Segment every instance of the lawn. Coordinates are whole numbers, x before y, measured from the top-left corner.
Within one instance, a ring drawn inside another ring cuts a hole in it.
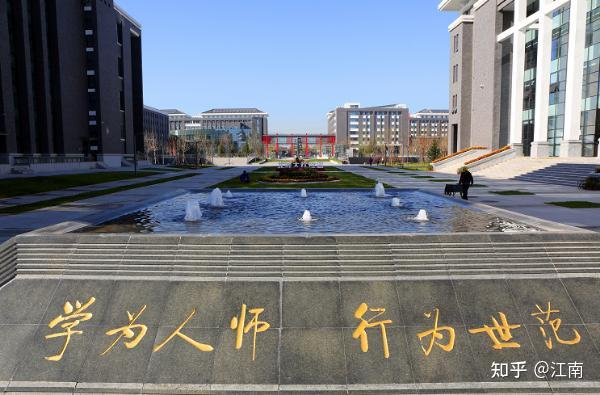
[[[399,167],[403,169],[418,171],[429,171],[432,169],[430,163],[405,163],[399,166]]]
[[[490,193],[507,196],[518,195],[535,195],[535,193],[522,191],[516,190],[506,190],[504,191],[490,191]]]
[[[278,173],[275,171],[268,172],[264,170],[250,173],[250,183],[241,183],[238,176],[226,181],[213,186],[223,189],[228,189],[241,188],[246,189],[250,188],[267,189],[288,189],[309,188],[313,189],[334,188],[374,188],[376,181],[348,172],[336,170],[335,172],[326,172],[340,179],[334,182],[310,183],[286,184],[264,183],[259,182],[266,177]]]
[[[415,175],[411,176],[412,178],[419,179],[431,179],[435,178],[433,176],[419,175]]]
[[[39,193],[53,191],[69,188],[130,179],[149,176],[160,173],[153,171],[138,171],[136,175],[134,172],[120,172],[105,172],[74,174],[50,176],[44,176],[20,178],[14,178],[0,179],[0,198],[4,198]]]
[[[596,208],[600,208],[600,203],[591,202],[587,201],[564,201],[560,202],[549,202],[545,204],[553,205],[561,207],[577,209]]]
[[[157,179],[144,182],[101,190],[87,192],[71,196],[42,201],[28,204],[0,208],[0,214],[15,214],[63,204],[118,192],[162,183],[190,177],[197,175],[198,174],[193,173],[166,178]]]

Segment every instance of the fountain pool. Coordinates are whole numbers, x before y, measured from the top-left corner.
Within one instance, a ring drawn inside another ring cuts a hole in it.
[[[98,226],[90,227],[84,231],[105,233],[146,232],[192,234],[293,234],[304,233],[327,234],[383,234],[406,233],[491,232],[505,232],[534,231],[538,229],[470,207],[459,200],[455,200],[415,190],[389,190],[385,198],[375,197],[372,190],[343,190],[339,191],[311,191],[307,198],[300,198],[298,191],[270,191],[252,192],[238,191],[220,207],[213,207],[215,196],[209,192],[189,192],[152,205],[133,213]],[[198,200],[203,220],[196,222],[185,222],[186,206],[188,200]],[[426,209],[430,221],[414,221],[420,209]],[[299,221],[306,209],[319,221]],[[401,207],[392,207],[391,202],[394,197],[399,198],[402,203]]]

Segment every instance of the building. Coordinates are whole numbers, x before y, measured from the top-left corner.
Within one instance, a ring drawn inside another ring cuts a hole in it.
[[[408,150],[409,132],[409,111],[406,105],[398,104],[373,107],[361,107],[359,103],[347,103],[328,113],[328,134],[336,136],[336,144],[348,150],[349,157],[357,155],[360,147],[371,144],[388,146],[390,155],[403,155],[403,150]]]
[[[255,133],[261,137],[268,134],[268,113],[262,111],[256,108],[224,108],[220,109],[213,109],[203,112],[198,116],[193,118],[190,123],[193,127],[200,127],[201,129],[226,131],[231,133],[234,143],[239,145],[245,141],[247,136],[251,133]]]
[[[155,108],[148,106],[144,106],[143,128],[144,134],[144,144],[147,144],[148,138],[153,139],[156,145],[155,149],[162,152],[166,147],[168,143],[169,133],[169,114]],[[145,147],[147,152],[148,147]]]
[[[576,0],[551,1],[547,0],[444,0],[438,5],[441,11],[458,12],[459,16],[449,27],[450,37],[450,128],[448,140],[451,153],[474,145],[495,148],[511,145],[519,154],[535,157],[566,157],[597,156],[600,133],[600,117],[597,117],[600,86],[598,80],[600,53],[600,3],[596,1]]]
[[[419,156],[422,160],[426,160],[426,153],[433,142],[437,143],[443,153],[447,153],[448,125],[448,110],[424,109],[414,114],[411,114],[410,121],[410,155]]]
[[[435,138],[447,138],[448,126],[448,110],[440,110],[424,109],[414,114],[411,114],[410,119],[410,134],[412,138],[423,136]]]
[[[0,168],[9,170],[16,165],[49,165],[57,169],[74,163],[99,161],[110,167],[120,167],[124,157],[133,156],[135,145],[142,142],[143,112],[141,26],[110,0],[46,0],[30,1],[2,0],[0,7]]]
[[[172,133],[179,130],[184,130],[186,125],[192,118],[191,116],[179,110],[175,109],[162,109],[161,112],[168,114],[169,120],[169,132]]]

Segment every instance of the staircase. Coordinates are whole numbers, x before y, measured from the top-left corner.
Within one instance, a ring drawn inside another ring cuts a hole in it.
[[[513,178],[515,180],[547,184],[568,186],[577,187],[581,181],[594,172],[598,165],[593,164],[573,163],[560,163],[517,176]]]
[[[301,280],[404,280],[456,278],[498,278],[532,276],[600,276],[600,233],[571,233],[563,234],[539,232],[526,234],[472,234],[379,236],[241,237],[162,236],[74,234],[60,235],[26,235],[11,239],[0,247],[0,281],[6,282],[14,278],[49,278],[194,281],[199,279],[210,280],[296,281]]]

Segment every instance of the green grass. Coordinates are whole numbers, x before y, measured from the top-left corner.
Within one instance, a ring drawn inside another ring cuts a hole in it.
[[[474,184],[470,186],[473,188],[487,188],[487,185],[479,184]]]
[[[122,186],[96,191],[92,191],[79,194],[72,196],[64,197],[27,204],[8,207],[0,208],[0,214],[15,214],[63,204],[72,202],[91,198],[128,190],[177,180],[194,176],[198,174],[191,173],[193,174],[185,174],[172,177],[159,179],[128,185]]]
[[[431,179],[435,178],[432,176],[418,175],[415,175],[411,176],[412,178],[419,179]]]
[[[377,182],[373,180],[363,177],[359,175],[347,172],[336,172],[330,174],[340,179],[336,182],[309,183],[287,184],[279,184],[271,183],[267,184],[259,183],[262,179],[271,174],[276,174],[276,172],[250,172],[250,183],[241,183],[238,176],[226,181],[213,186],[214,187],[229,189],[239,188],[244,189],[252,188],[261,189],[287,189],[310,188],[314,189],[331,188],[373,188]]]
[[[507,196],[518,195],[535,195],[535,193],[522,191],[516,190],[506,190],[504,191],[490,191],[490,193]]]
[[[600,203],[591,202],[587,201],[564,201],[560,202],[549,202],[545,204],[553,205],[561,207],[577,209],[596,208],[600,208]]]
[[[68,188],[77,187],[96,184],[138,178],[158,174],[160,172],[150,171],[138,171],[137,175],[133,172],[108,172],[88,173],[33,177],[0,179],[0,198],[4,198],[61,190]]]
[[[457,183],[457,180],[453,179],[430,179],[429,181],[433,182],[437,182],[442,183],[442,182],[446,183],[451,182]]]
[[[400,168],[409,170],[420,171],[430,171],[431,167],[430,163],[406,163],[402,165],[401,164]]]

